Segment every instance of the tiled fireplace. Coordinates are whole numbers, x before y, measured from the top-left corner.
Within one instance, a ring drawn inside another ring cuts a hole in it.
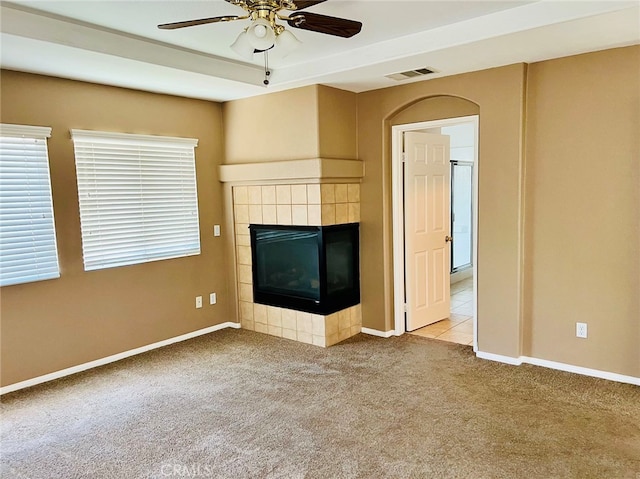
[[[240,320],[242,328],[324,347],[338,343],[360,332],[362,321],[360,304],[327,315],[315,314],[296,310],[254,303],[252,279],[252,258],[249,225],[277,225],[322,226],[360,222],[360,184],[355,182],[334,182],[284,183],[266,181],[262,184],[232,185],[233,210],[234,216],[237,282]]]
[[[253,298],[251,241],[249,225],[274,225],[325,226],[360,222],[360,184],[364,170],[362,161],[345,159],[313,158],[311,159],[220,165],[220,180],[224,183],[228,217],[233,217],[233,222],[227,222],[227,227],[233,229],[233,238],[226,238],[235,250],[234,264],[230,274],[235,274],[237,310],[238,321],[243,328],[323,347],[331,346],[360,332],[362,319],[360,303],[329,314],[316,314],[305,311],[256,303]]]

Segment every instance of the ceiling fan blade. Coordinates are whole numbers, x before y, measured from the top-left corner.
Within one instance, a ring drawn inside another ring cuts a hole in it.
[[[361,31],[362,26],[361,22],[345,19],[323,15],[306,12],[302,12],[291,15],[288,19],[288,24],[293,27],[316,32],[326,34],[337,36],[345,38],[349,38],[357,34]]]
[[[290,10],[298,11],[324,2],[327,0],[294,0],[293,3],[294,3],[296,8]]]
[[[218,16],[220,17],[215,17],[186,21],[176,22],[158,25],[158,29],[165,29],[169,30],[193,26],[220,22],[224,22],[237,20],[249,18],[245,16],[244,17],[236,16]]]

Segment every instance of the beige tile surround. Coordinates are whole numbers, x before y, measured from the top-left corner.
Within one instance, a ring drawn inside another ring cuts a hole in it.
[[[307,184],[272,184],[232,186],[236,247],[236,260],[238,284],[239,314],[242,328],[324,347],[330,346],[359,333],[362,325],[361,306],[357,305],[329,315],[321,315],[253,303],[253,297],[249,224],[267,224],[309,226],[323,226],[356,222],[360,222],[360,185],[356,183],[311,183]]]

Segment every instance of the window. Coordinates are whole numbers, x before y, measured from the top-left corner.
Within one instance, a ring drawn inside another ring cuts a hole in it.
[[[75,151],[84,263],[86,271],[199,254],[200,244],[194,149],[198,140],[190,139],[77,130],[71,130]]]
[[[48,159],[47,142],[52,128],[17,125],[0,124],[0,286],[11,285],[60,277],[58,260]]]

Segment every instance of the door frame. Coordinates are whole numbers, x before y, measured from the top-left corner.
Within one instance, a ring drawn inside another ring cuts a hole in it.
[[[394,282],[393,290],[394,296],[393,306],[394,326],[394,334],[398,336],[406,333],[405,318],[405,259],[404,236],[404,200],[403,177],[403,136],[405,132],[450,126],[463,123],[472,123],[475,128],[473,172],[473,230],[472,234],[473,242],[473,283],[474,287],[473,298],[473,351],[478,352],[477,329],[477,301],[478,225],[478,149],[479,115],[468,116],[391,126],[392,139],[392,217],[393,227],[392,242],[393,246]]]

